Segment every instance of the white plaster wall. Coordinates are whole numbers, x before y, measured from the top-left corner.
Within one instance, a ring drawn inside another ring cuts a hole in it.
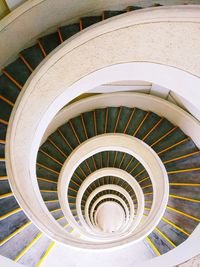
[[[200,265],[200,255],[197,256],[186,262],[178,266],[181,267],[199,267]]]
[[[65,248],[64,246],[57,244],[54,246],[50,253],[41,266],[42,267],[53,267],[57,266],[62,267],[117,267],[131,267],[136,266],[135,264],[140,260],[147,260],[152,258],[153,256],[146,246],[143,242],[140,242],[135,245],[130,246],[125,249],[122,249],[116,252],[100,251],[102,252],[95,251],[91,252],[87,251],[81,251],[83,250],[78,251],[71,248]]]
[[[21,267],[26,266],[21,264],[20,264],[13,261],[7,258],[0,255],[0,266],[3,267]]]
[[[96,219],[97,225],[101,230],[102,231],[107,233],[111,233],[114,231],[118,232],[117,231],[125,224],[125,214],[123,209],[118,203],[110,201],[106,201],[108,202],[101,203],[97,209],[96,214]]]
[[[189,112],[194,115],[195,115],[195,117],[200,119],[200,110],[197,109],[193,104],[183,97],[178,94],[177,94],[172,91],[171,93],[170,91],[169,97],[170,97],[174,100],[175,104],[176,104],[185,110]]]
[[[63,246],[56,244],[53,248],[49,255],[45,260],[41,266],[42,267],[52,267],[56,266],[63,267],[67,266],[68,267],[110,267],[161,267],[168,267],[177,266],[181,262],[185,262],[182,267],[193,267],[193,261],[186,262],[188,260],[196,255],[200,254],[199,242],[200,238],[200,224],[188,239],[179,246],[178,247],[163,255],[158,257],[153,257],[151,253],[144,244],[143,242],[138,243],[116,252],[102,251],[103,252],[94,251],[90,252],[82,251],[78,251],[72,248],[64,248]],[[198,267],[199,261],[199,257],[197,257],[196,262],[194,259],[194,267]]]

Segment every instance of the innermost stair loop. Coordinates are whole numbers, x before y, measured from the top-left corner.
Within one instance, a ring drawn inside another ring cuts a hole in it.
[[[108,201],[109,202],[102,203],[98,208],[96,212],[96,218],[95,220],[97,224],[97,228],[98,226],[103,232],[107,233],[111,233],[118,232],[118,230],[122,227],[125,222],[125,215],[123,210],[121,206],[118,204],[114,202]]]

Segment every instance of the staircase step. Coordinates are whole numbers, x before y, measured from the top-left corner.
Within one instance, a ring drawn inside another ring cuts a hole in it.
[[[80,27],[79,23],[76,23],[74,24],[63,26],[59,28],[63,41],[64,41],[71,37],[80,31]]]
[[[59,37],[58,33],[56,32],[57,33],[52,33],[48,35],[41,37],[39,40],[47,55],[51,52],[61,43]]]
[[[176,129],[172,132],[169,134],[159,142],[155,145],[154,144],[153,149],[157,152],[158,152],[169,147],[178,142],[183,140],[188,137],[178,128]]]
[[[190,171],[188,172],[184,172],[172,174],[168,174],[169,182],[172,183],[180,182],[183,183],[188,183],[192,182],[193,183],[197,183],[199,182],[200,172],[200,171]]]
[[[3,240],[10,235],[19,228],[29,221],[27,217],[22,210],[6,218],[1,221],[0,222],[0,226],[2,230],[0,233],[0,238],[1,242]],[[1,249],[0,251],[1,253]]]
[[[41,192],[42,197],[44,201],[47,201],[54,200],[58,199],[58,194],[55,192]]]
[[[128,9],[128,11],[133,11],[142,9],[142,7],[138,6],[129,6]]]
[[[179,227],[184,230],[188,233],[191,234],[195,228],[198,224],[198,222],[184,216],[167,208],[164,214],[164,217],[168,219],[168,220],[172,222]]]
[[[18,83],[22,86],[23,86],[29,77],[31,73],[30,71],[24,63],[20,58],[18,58],[12,63],[8,65],[5,69],[6,72]]]
[[[38,179],[39,188],[42,190],[42,189],[47,190],[57,190],[57,184],[49,182],[48,182],[41,180]]]
[[[2,74],[0,77],[0,95],[2,96],[13,103],[15,103],[16,100],[20,92],[20,89],[10,80],[9,79],[5,74]]]
[[[157,228],[165,235],[177,246],[186,240],[188,236],[184,234],[184,233],[168,224],[162,220],[161,220],[158,225]]]
[[[5,176],[7,176],[6,169],[5,161],[0,161],[0,177]],[[1,183],[3,188],[3,184],[5,184],[5,182],[4,181],[0,181],[0,185]],[[9,185],[8,186],[10,189]]]
[[[49,247],[52,243],[52,241],[47,237],[43,234],[26,252],[18,261],[18,263],[22,264],[26,266],[38,266],[38,264],[42,259],[42,258]]]
[[[167,133],[174,128],[174,124],[173,126],[172,123],[170,123],[167,119],[163,119],[157,127],[149,134],[145,140],[145,142],[149,145],[151,145],[158,140]]]
[[[55,161],[53,156],[50,156],[50,157],[46,154],[42,154],[44,153],[39,152],[37,158],[37,162],[42,165],[47,167],[48,168],[49,168],[57,172],[60,172],[62,165],[57,162],[55,158]]]
[[[126,13],[126,11],[122,11],[112,10],[114,11],[110,10],[111,11],[107,10],[109,11],[104,11],[103,14],[103,19],[107,19],[115,16],[120,15],[124,13]]]
[[[199,200],[200,202],[200,186],[195,186],[195,183],[194,186],[186,186],[188,185],[182,186],[174,186],[170,185],[170,194],[182,197],[191,198],[189,199]],[[192,183],[191,185],[193,185]]]
[[[11,190],[8,180],[2,180],[4,181],[0,181],[0,195],[1,195],[11,192]],[[2,169],[1,163],[0,165],[0,169]]]
[[[13,106],[12,106],[4,101],[5,100],[0,99],[0,118],[4,120],[9,121],[10,116],[12,111]]]
[[[25,59],[34,70],[41,62],[44,58],[44,56],[38,44],[35,45],[30,47],[22,51],[21,51],[20,55],[21,53]]]
[[[86,17],[82,17],[80,20],[80,30],[82,30],[88,27],[101,21],[102,21],[102,17],[100,16],[90,16]]]
[[[199,221],[200,223],[200,212],[198,208],[199,207],[199,203],[194,202],[190,201],[185,201],[187,200],[180,199],[169,197],[168,204],[168,206],[177,210],[185,214],[186,218],[188,214],[188,216],[191,216],[194,221]]]
[[[86,134],[84,130],[84,126],[86,125],[84,125],[82,120],[80,116],[77,117],[70,120],[72,124],[70,125],[72,126],[77,137],[76,140],[78,137],[78,144],[79,142],[81,143],[85,141],[86,139],[87,141],[87,137]]]
[[[0,205],[1,207],[0,212],[0,216],[6,215],[6,214],[11,212],[19,208],[19,206],[14,196],[12,196],[7,198],[1,199],[0,200]]]
[[[164,239],[162,235],[158,235],[160,234],[158,233],[154,230],[149,236],[149,237],[153,243],[160,253],[161,255],[168,252],[172,249],[174,248],[170,243],[165,240],[167,239]]]

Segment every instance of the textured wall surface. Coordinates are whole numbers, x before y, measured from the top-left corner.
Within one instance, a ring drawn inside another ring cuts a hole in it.
[[[186,262],[178,266],[181,267],[199,267],[200,265],[200,255],[197,256]]]

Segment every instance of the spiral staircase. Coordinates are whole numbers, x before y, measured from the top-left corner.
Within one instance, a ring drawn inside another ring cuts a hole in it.
[[[166,118],[147,108],[142,108],[134,104],[130,105],[115,104],[115,97],[128,99],[132,97],[137,99],[139,93],[128,92],[106,94],[85,94],[82,99],[77,98],[63,108],[54,120],[56,126],[49,130],[48,135],[40,144],[35,167],[40,198],[49,214],[50,219],[66,238],[58,242],[75,247],[89,249],[118,249],[142,242],[153,258],[169,252],[183,243],[195,230],[200,220],[200,151],[192,137],[188,136],[181,127],[171,122]],[[143,8],[139,6],[130,6],[124,10],[116,11],[107,10],[97,16],[80,17],[79,22],[59,27],[57,31],[40,37],[33,45],[21,51],[17,59],[2,69],[2,74],[0,78],[0,154],[0,207],[0,255],[26,266],[42,266],[44,260],[57,240],[34,221],[34,217],[25,211],[19,199],[16,195],[16,190],[7,172],[8,165],[5,149],[7,144],[9,121],[13,115],[12,111],[16,104],[20,102],[20,94],[33,75],[36,68],[48,60],[48,55],[70,37],[75,38],[86,28],[107,19],[129,12],[137,12]],[[59,120],[59,114],[70,114],[69,116],[64,116]],[[80,105],[84,105],[84,110],[79,111]],[[104,104],[98,105],[99,98]],[[89,103],[93,103],[94,108],[90,107]],[[161,5],[155,3],[154,8]],[[142,94],[144,98],[149,96]]]

